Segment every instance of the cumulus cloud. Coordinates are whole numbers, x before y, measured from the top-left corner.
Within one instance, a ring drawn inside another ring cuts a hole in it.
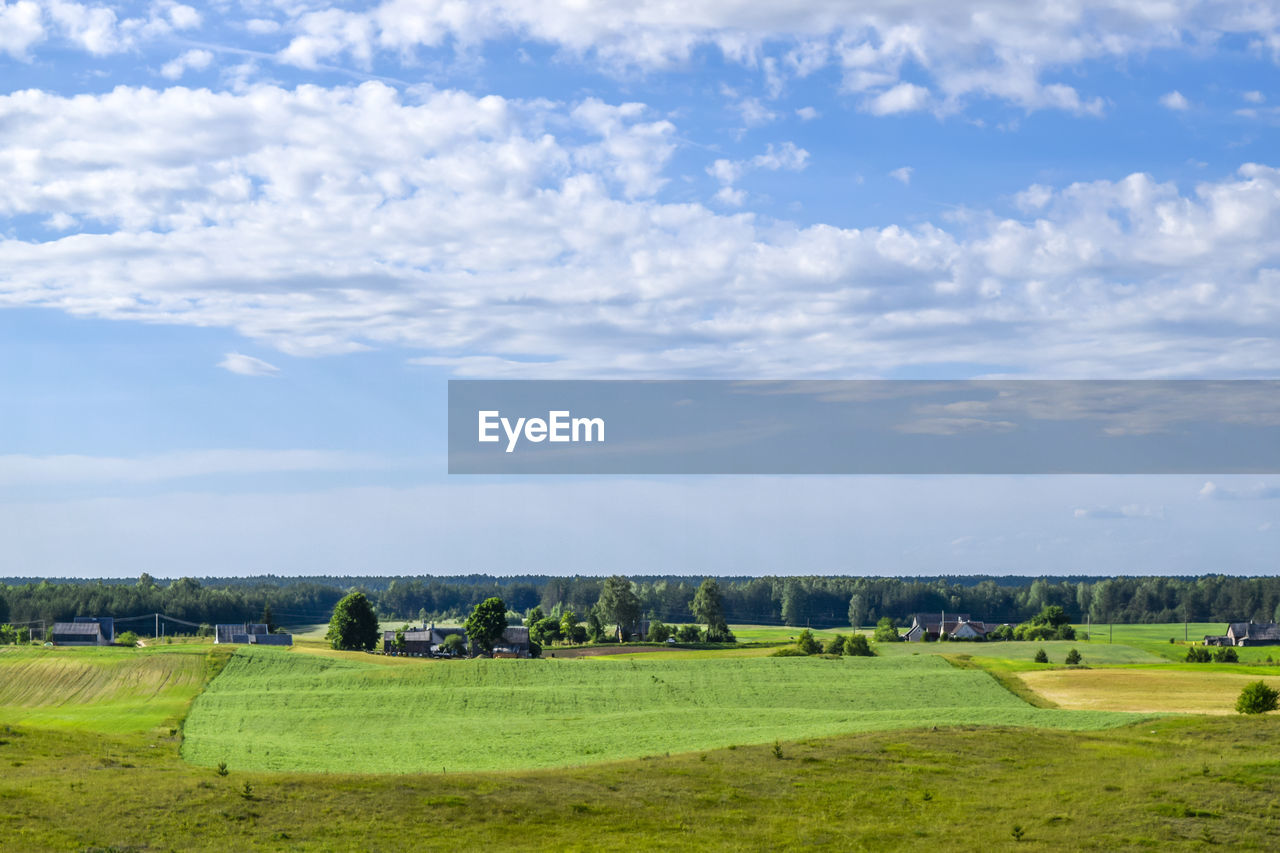
[[[237,374],[248,376],[273,376],[278,375],[280,371],[278,367],[258,358],[236,352],[229,352],[217,366]]]
[[[769,171],[801,171],[808,165],[809,152],[789,141],[777,146],[769,144],[765,152],[747,160],[737,161],[717,159],[705,170],[723,185],[714,198],[726,206],[740,206],[746,201],[746,193],[732,186],[748,171],[761,169]]]
[[[85,4],[68,0],[21,0],[11,3],[0,0],[0,51],[18,59],[28,60],[32,49],[48,41],[59,43],[98,56],[120,53],[142,43],[180,31],[200,27],[202,16],[192,7],[166,0],[151,3],[146,17],[132,17],[126,14],[123,7],[102,3]]]
[[[1263,375],[1280,369],[1280,169],[1253,163],[1185,193],[1146,174],[1029,190],[1025,217],[976,212],[951,230],[926,222],[853,228],[793,224],[658,200],[677,129],[642,105],[524,101],[423,88],[406,95],[370,82],[346,89],[251,87],[240,93],[126,87],[70,98],[29,90],[0,97],[0,215],[94,225],[59,237],[17,226],[0,240],[0,306],[45,306],[84,316],[226,328],[285,353],[314,355],[392,346],[475,375],[606,376],[636,375],[873,376],[923,361],[1019,365],[1025,375],[1124,378]],[[711,166],[727,204],[742,204],[733,180],[752,168],[803,168],[804,149],[782,143],[752,158]]]
[[[927,105],[929,98],[929,93],[927,89],[913,84],[903,82],[869,100],[867,107],[868,111],[879,116],[916,111],[922,109]]]
[[[1159,98],[1159,103],[1166,108],[1175,111],[1187,111],[1190,107],[1190,103],[1185,96],[1178,91],[1174,90],[1167,93]]]
[[[889,176],[905,185],[909,185],[913,172],[913,167],[908,166],[904,166],[888,172]]]
[[[1221,486],[1212,481],[1207,481],[1197,493],[1200,498],[1206,500],[1269,500],[1280,499],[1280,486],[1271,485],[1263,483],[1256,483],[1240,488],[1234,488]]]
[[[282,60],[312,69],[323,62],[349,61],[367,69],[377,55],[412,58],[414,52],[452,46],[471,48],[512,37],[551,45],[564,57],[612,70],[677,68],[691,61],[699,49],[716,49],[726,61],[760,68],[770,97],[776,97],[790,75],[800,79],[832,65],[842,71],[845,90],[868,94],[867,108],[881,115],[931,107],[947,113],[976,98],[998,98],[1025,109],[1060,109],[1080,113],[1099,113],[1104,103],[1048,76],[1091,60],[1106,61],[1212,44],[1229,34],[1274,41],[1275,17],[1267,14],[1239,14],[1226,5],[1200,0],[1174,4],[1153,4],[1130,0],[1109,0],[1084,6],[1047,6],[1011,0],[985,0],[978,9],[971,4],[909,4],[884,0],[834,6],[822,0],[801,0],[785,4],[724,0],[676,6],[657,0],[604,0],[586,5],[564,2],[530,4],[514,0],[477,0],[464,4],[387,0],[376,7],[354,10],[315,4],[293,5],[284,28],[289,40],[279,51]],[[931,79],[912,82],[901,79],[907,65]],[[771,116],[771,111],[756,103],[756,116]]]
[[[208,67],[213,59],[213,55],[210,51],[202,49],[193,49],[185,52],[178,57],[162,66],[161,73],[166,79],[175,80],[183,76],[187,70],[201,70]]]

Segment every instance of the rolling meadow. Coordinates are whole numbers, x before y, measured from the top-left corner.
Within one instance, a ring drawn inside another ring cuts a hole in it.
[[[877,658],[767,657],[767,650],[674,650],[578,659],[438,661],[331,652],[305,641],[291,650],[182,644],[141,649],[5,649],[0,658],[0,837],[16,850],[334,850],[394,848],[415,837],[466,849],[590,850],[677,844],[711,850],[768,849],[876,850],[907,845],[950,845],[958,835],[985,849],[1265,849],[1280,832],[1280,719],[1228,714],[1238,679],[1272,676],[1267,666],[1183,665],[1129,644],[1080,644],[1086,666],[1062,667],[1056,643],[883,645]],[[1134,677],[1163,679],[1151,708],[1127,700],[1124,686]],[[1030,660],[1041,644],[1049,648],[1052,664]]]

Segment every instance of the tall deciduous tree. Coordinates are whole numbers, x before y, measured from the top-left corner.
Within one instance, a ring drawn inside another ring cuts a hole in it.
[[[708,642],[733,642],[734,638],[729,629],[723,613],[722,597],[718,582],[712,578],[706,578],[700,586],[689,606],[696,620],[707,625],[706,636]]]
[[[616,625],[619,636],[639,619],[641,612],[641,606],[638,598],[632,588],[631,581],[625,577],[616,575],[605,579],[597,605],[605,621]]]
[[[848,617],[850,626],[856,629],[864,624],[867,616],[867,606],[866,597],[860,593],[855,593],[851,596],[848,611]]]
[[[506,613],[506,605],[501,598],[491,597],[478,604],[464,624],[465,631],[473,646],[491,655],[494,646],[502,637],[507,626]]]
[[[371,650],[376,647],[379,637],[379,626],[376,612],[363,592],[356,591],[349,594],[339,601],[335,607],[326,638],[334,649],[345,650]]]

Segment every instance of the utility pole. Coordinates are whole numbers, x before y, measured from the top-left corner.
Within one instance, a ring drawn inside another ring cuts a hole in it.
[[[1108,644],[1112,643],[1113,639],[1113,630],[1114,626],[1113,623],[1109,623],[1109,637]]]
[[[158,638],[159,634],[159,621],[158,623],[159,616],[158,611],[155,615],[155,629],[152,636]]]

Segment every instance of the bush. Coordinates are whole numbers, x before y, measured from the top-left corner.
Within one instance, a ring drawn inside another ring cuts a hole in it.
[[[786,657],[791,656],[806,656],[806,653],[795,646],[787,646],[774,650],[770,656]]]
[[[861,634],[854,634],[847,639],[846,644],[845,654],[851,656],[874,656],[875,653],[872,651],[865,635]]]
[[[1072,648],[1065,657],[1065,663],[1068,665],[1078,665],[1081,661],[1081,656],[1077,649]]]
[[[838,656],[842,656],[845,652],[847,639],[844,635],[837,633],[823,644],[823,649],[824,653]]]
[[[115,644],[131,647],[135,647],[139,639],[138,635],[132,631],[126,631],[115,636]]]
[[[800,650],[802,654],[811,655],[819,653],[820,649],[818,642],[810,630],[807,628],[800,633],[795,646]]]
[[[1188,662],[1208,662],[1213,658],[1208,648],[1203,646],[1190,646],[1184,659]]]
[[[736,638],[725,624],[718,626],[709,626],[702,631],[700,636],[703,642],[710,643],[736,643]]]
[[[672,628],[657,619],[653,619],[650,623],[648,634],[646,638],[649,642],[661,643],[665,643],[672,633]]]
[[[1218,647],[1213,654],[1213,661],[1220,663],[1236,663],[1239,661],[1238,654],[1233,647]]]
[[[677,629],[676,634],[677,640],[682,643],[694,643],[699,642],[700,636],[700,631],[697,625],[690,624],[681,626]]]
[[[1048,659],[1046,651],[1041,647],[1037,652],[1033,660],[1038,663],[1048,663]]]
[[[873,638],[877,642],[896,642],[901,640],[898,630],[890,617],[882,617],[877,623]]]
[[[1235,705],[1237,712],[1244,714],[1256,714],[1265,713],[1276,710],[1280,693],[1270,687],[1263,681],[1259,680],[1248,685],[1243,689]]]

